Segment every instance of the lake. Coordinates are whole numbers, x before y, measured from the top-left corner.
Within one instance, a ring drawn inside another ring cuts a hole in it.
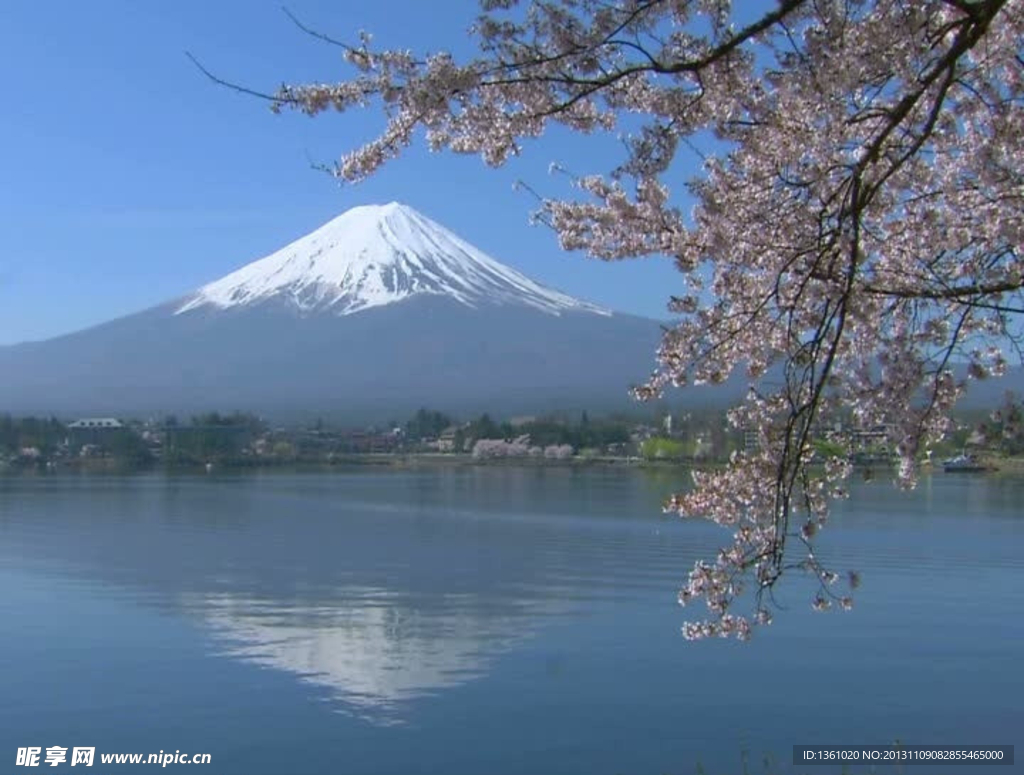
[[[740,772],[741,752],[749,750],[755,774],[767,753],[788,773],[794,744],[1016,744],[1024,743],[1024,480],[937,473],[906,494],[883,482],[858,483],[821,537],[819,555],[838,570],[857,569],[864,579],[853,612],[812,613],[807,583],[783,584],[775,625],[757,631],[752,642],[682,640],[676,591],[696,558],[710,558],[727,535],[711,525],[661,515],[660,503],[686,476],[672,470],[484,467],[433,470],[223,475],[27,476],[0,478],[0,753],[11,772],[40,772],[14,766],[18,747],[96,747],[95,772],[147,771],[154,766],[100,765],[100,753],[209,752],[206,766],[168,765],[168,770],[279,775],[312,773],[577,774],[649,773]],[[982,771],[1024,772],[1019,763]],[[81,767],[45,767],[46,772],[78,772]]]

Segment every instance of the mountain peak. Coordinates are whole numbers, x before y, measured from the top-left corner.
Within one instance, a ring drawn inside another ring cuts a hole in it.
[[[445,296],[472,308],[487,305],[525,305],[550,314],[572,311],[608,315],[608,311],[540,285],[475,248],[447,229],[405,204],[394,202],[353,207],[307,235],[273,253],[199,289],[176,311],[176,315],[200,308],[224,309],[273,301],[284,302],[304,312],[324,312],[345,315],[423,295]]]

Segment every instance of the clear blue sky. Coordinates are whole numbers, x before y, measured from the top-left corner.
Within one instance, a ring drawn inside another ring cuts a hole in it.
[[[313,119],[297,114],[272,115],[266,103],[213,85],[192,66],[183,52],[191,51],[218,75],[270,91],[283,81],[332,80],[349,72],[336,49],[304,35],[283,15],[278,0],[178,0],[172,3],[6,0],[0,4],[0,70],[6,74],[4,115],[0,128],[0,344],[39,339],[82,328],[174,298],[278,248],[356,204],[401,200],[433,217],[495,257],[545,283],[623,311],[663,318],[668,294],[678,288],[678,276],[667,259],[606,263],[561,253],[551,231],[527,224],[534,200],[511,186],[519,178],[544,192],[558,193],[566,182],[546,172],[552,160],[579,172],[610,170],[618,156],[615,140],[583,141],[555,131],[507,169],[490,170],[478,158],[431,153],[419,146],[367,183],[343,187],[309,163],[330,162],[381,127],[380,116],[371,111]],[[373,32],[376,42],[425,50],[471,51],[465,31],[478,10],[474,0],[380,0],[360,3],[295,1],[287,6],[308,25],[351,40],[360,28]]]

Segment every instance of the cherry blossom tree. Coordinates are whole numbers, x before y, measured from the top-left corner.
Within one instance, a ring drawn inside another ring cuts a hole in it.
[[[748,399],[730,414],[731,423],[756,433],[756,449],[734,456],[726,470],[695,473],[693,489],[673,497],[665,508],[684,516],[711,519],[733,533],[718,555],[695,564],[678,597],[683,605],[703,600],[708,612],[683,627],[686,637],[750,636],[754,625],[770,623],[778,581],[793,571],[814,578],[813,608],[850,607],[856,573],[843,579],[814,552],[816,534],[825,525],[831,498],[844,497],[849,455],[815,456],[812,440],[841,413],[862,426],[885,426],[899,455],[898,482],[912,487],[918,451],[950,430],[950,413],[968,380],[1000,375],[1017,349],[1013,317],[1024,308],[1024,0],[788,0],[733,8],[729,0],[485,0],[473,30],[481,53],[472,60],[376,48],[366,33],[351,45],[305,29],[342,48],[352,72],[336,82],[284,86],[272,97],[274,110],[295,109],[310,115],[363,108],[381,110],[386,123],[376,139],[342,157],[332,172],[345,182],[365,179],[421,136],[431,149],[480,155],[488,165],[501,166],[554,123],[583,134],[611,133],[623,137],[621,160],[603,173],[571,178],[563,197],[542,199],[535,217],[553,227],[563,247],[608,260],[670,255],[680,273],[680,289],[669,305],[677,320],[663,338],[652,377],[635,393],[652,398],[671,386],[721,382],[743,369],[752,384]]]
[[[475,442],[472,452],[472,456],[477,459],[519,457],[527,457],[530,453],[530,448],[528,435],[511,440],[499,439],[479,439]]]

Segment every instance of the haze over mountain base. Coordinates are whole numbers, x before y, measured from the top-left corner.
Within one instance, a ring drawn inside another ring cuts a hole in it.
[[[641,382],[650,371],[660,331],[655,323],[639,318],[571,313],[555,316],[515,307],[493,307],[474,310],[444,298],[420,298],[343,317],[301,314],[273,302],[255,307],[174,315],[172,306],[154,309],[63,338],[0,349],[0,372],[17,376],[0,386],[0,408],[17,413],[131,416],[223,409],[253,411],[274,416],[323,416],[353,420],[385,420],[425,406],[456,413],[490,411],[527,412],[584,407],[611,409],[628,407],[630,380]]]

